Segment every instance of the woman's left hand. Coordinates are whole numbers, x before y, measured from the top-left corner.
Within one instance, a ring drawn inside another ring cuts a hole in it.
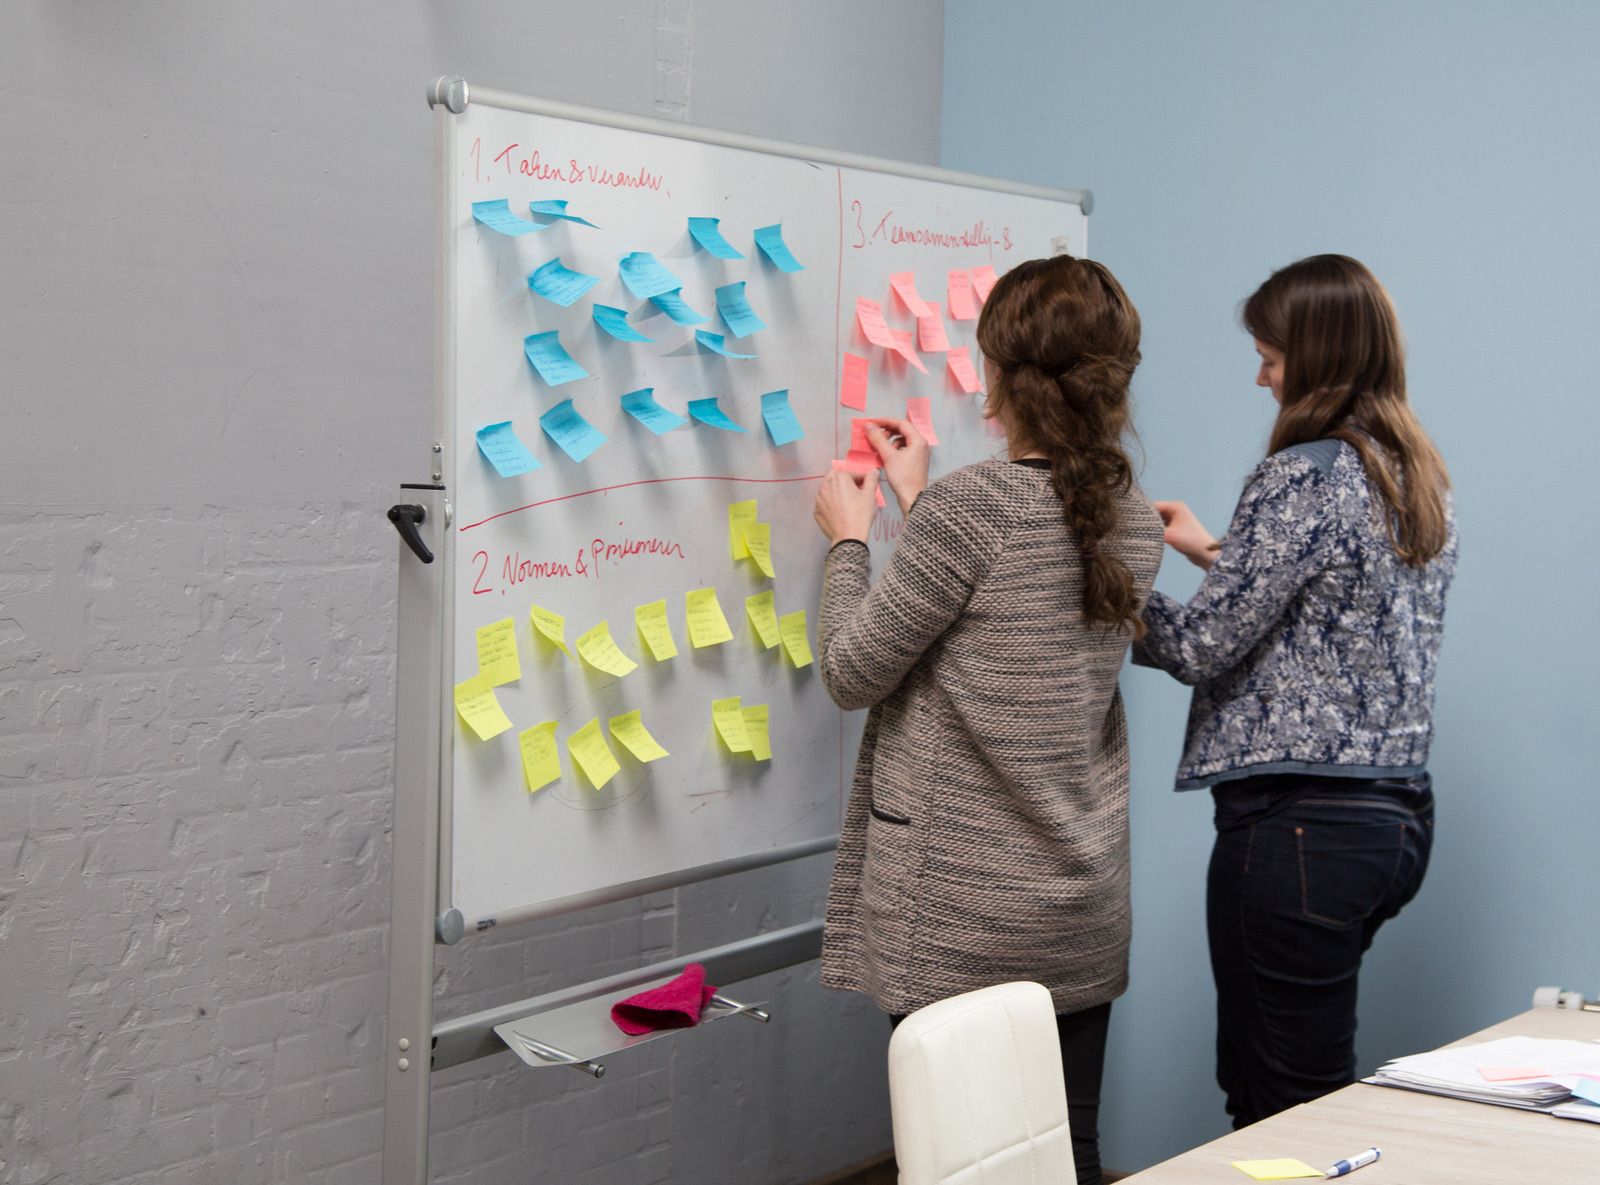
[[[879,473],[876,468],[861,476],[842,469],[833,469],[823,477],[814,506],[814,519],[832,545],[851,538],[865,543],[876,513],[876,499]]]

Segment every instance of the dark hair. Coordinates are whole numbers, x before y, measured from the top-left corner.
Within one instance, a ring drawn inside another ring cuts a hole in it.
[[[1243,325],[1256,339],[1284,353],[1281,405],[1269,445],[1269,453],[1318,439],[1341,439],[1357,450],[1369,479],[1387,505],[1386,525],[1397,554],[1409,565],[1421,566],[1439,554],[1447,540],[1445,493],[1450,483],[1444,462],[1418,420],[1407,399],[1403,345],[1397,316],[1388,294],[1366,266],[1348,256],[1329,254],[1306,258],[1274,272],[1242,306]]]
[[[1128,387],[1140,359],[1140,317],[1118,282],[1102,264],[1068,256],[1022,262],[998,280],[983,308],[976,332],[981,351],[997,370],[988,394],[991,412],[1002,412],[1014,445],[1044,454],[1063,506],[1065,521],[1080,548],[1085,574],[1083,600],[1086,621],[1129,630],[1137,639],[1144,631],[1134,578],[1125,564],[1101,545],[1119,526],[1118,500],[1133,487],[1133,471],[1123,440],[1131,432]]]

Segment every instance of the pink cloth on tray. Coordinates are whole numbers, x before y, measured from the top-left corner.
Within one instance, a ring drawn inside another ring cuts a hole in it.
[[[611,1009],[612,1020],[625,1034],[636,1035],[662,1029],[689,1027],[699,1023],[701,1011],[711,999],[717,988],[705,984],[705,969],[701,964],[689,964],[677,977],[667,983],[616,1002]]]

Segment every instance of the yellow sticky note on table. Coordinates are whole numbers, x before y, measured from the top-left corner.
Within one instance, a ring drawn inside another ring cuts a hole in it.
[[[579,653],[587,663],[599,670],[621,677],[636,669],[637,665],[619,649],[610,632],[608,621],[604,620],[578,637],[576,644]]]
[[[728,511],[729,537],[731,558],[735,560],[746,558],[749,554],[746,537],[748,526],[756,521],[758,514],[756,499],[729,504]]]
[[[508,617],[477,629],[476,634],[479,674],[488,680],[491,687],[520,679],[520,665],[517,647],[514,618]]]
[[[550,720],[518,733],[519,745],[527,789],[531,794],[561,777],[559,747],[554,736],[558,721]]]
[[[719,603],[714,588],[701,588],[688,591],[686,595],[686,613],[688,630],[691,642],[697,648],[723,643],[730,640],[733,636]]]
[[[1232,1165],[1253,1178],[1259,1180],[1280,1180],[1302,1178],[1324,1178],[1325,1173],[1293,1158],[1272,1159],[1241,1161],[1233,1161]]]
[[[502,709],[487,678],[481,674],[455,685],[454,700],[457,711],[463,721],[478,738],[485,741],[511,728],[511,722]]]
[[[568,738],[568,752],[596,790],[603,788],[621,768],[603,737],[597,718],[593,718]]]
[[[564,640],[565,620],[564,616],[536,605],[530,608],[530,618],[536,634],[543,637],[568,657],[572,656]]]
[[[797,610],[784,614],[779,620],[779,628],[782,643],[786,652],[796,668],[802,668],[812,664],[813,658],[807,635],[806,610]]]
[[[772,649],[780,643],[780,630],[779,623],[774,607],[774,593],[770,589],[745,598],[745,605],[747,616],[765,648]]]
[[[659,662],[675,657],[678,652],[667,615],[665,599],[638,606],[635,611],[636,625],[654,659]]]
[[[750,743],[750,750],[757,761],[769,761],[772,756],[769,731],[769,705],[752,705],[742,707],[742,714],[747,738]]]
[[[736,696],[713,701],[712,708],[713,720],[717,731],[723,742],[731,752],[752,752],[752,746],[746,729],[740,697]]]
[[[766,522],[754,522],[745,527],[745,540],[748,552],[762,573],[769,578],[775,578],[775,573],[771,549],[771,524]]]
[[[613,739],[618,741],[636,758],[642,762],[650,762],[669,755],[642,723],[640,710],[634,710],[627,713],[609,718],[609,728]]]

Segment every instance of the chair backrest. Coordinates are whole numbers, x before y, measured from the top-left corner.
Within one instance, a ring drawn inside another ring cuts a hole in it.
[[[1071,1185],[1075,1177],[1058,1035],[1050,993],[1038,983],[1019,982],[993,986],[940,1001],[909,1015],[896,1029],[889,1044],[889,1073],[895,1152],[903,1185]]]

